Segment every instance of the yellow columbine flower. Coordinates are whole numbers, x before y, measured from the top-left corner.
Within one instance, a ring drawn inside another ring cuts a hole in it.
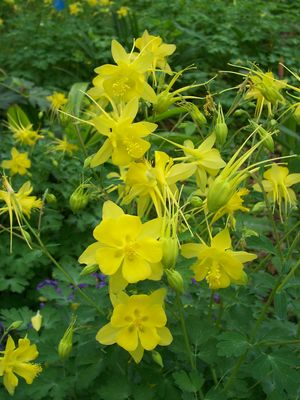
[[[140,362],[143,356],[145,350],[152,351],[157,345],[168,346],[172,341],[172,336],[169,330],[166,326],[167,318],[163,307],[164,303],[164,298],[166,293],[165,289],[159,289],[148,295],[137,295],[129,296],[123,292],[119,294],[116,302],[114,308],[110,323],[107,324],[98,331],[96,338],[101,344],[107,345],[111,345],[116,343],[130,353],[136,363]]]
[[[17,174],[24,175],[29,171],[27,171],[31,166],[31,162],[29,158],[28,159],[28,154],[27,152],[23,153],[19,152],[14,146],[11,150],[11,154],[12,158],[10,160],[6,160],[2,161],[1,166],[1,167],[5,169],[9,169],[11,173],[11,175]]]
[[[99,5],[104,6],[110,6],[112,3],[112,1],[110,0],[99,0]]]
[[[105,274],[110,276],[121,272],[124,280],[130,283],[134,283],[145,279],[160,280],[163,271],[161,263],[162,255],[162,248],[161,243],[156,239],[159,237],[161,228],[161,220],[157,219],[151,220],[143,224],[139,217],[125,214],[122,209],[111,201],[106,201],[103,206],[103,220],[94,230],[93,234],[97,242],[89,246],[79,258],[79,263],[92,264],[98,264],[101,271]]]
[[[87,4],[88,2],[89,6],[94,7],[98,5],[99,4],[98,0],[87,0]]]
[[[58,110],[62,108],[67,102],[69,100],[65,97],[64,93],[58,92],[54,92],[51,96],[47,96],[46,98],[51,104],[51,108],[54,110]]]
[[[14,394],[15,389],[18,384],[18,379],[16,375],[18,375],[25,379],[27,384],[31,384],[36,377],[42,370],[41,366],[38,364],[34,364],[30,362],[37,358],[38,353],[36,345],[30,345],[30,340],[25,337],[18,340],[18,347],[16,348],[14,341],[10,335],[8,337],[5,350],[1,352],[4,356],[0,356],[0,376],[4,376],[3,381],[5,387],[11,396]]]
[[[42,138],[43,136],[38,134],[38,131],[32,129],[32,124],[30,124],[25,127],[20,123],[19,124],[15,123],[8,123],[8,128],[13,132],[13,136],[15,140],[23,145],[23,144],[31,146],[34,146],[38,140]]]
[[[263,73],[263,72],[259,70],[257,71],[251,71],[249,76],[250,82],[250,86],[248,91],[245,96],[245,99],[256,99],[256,104],[255,117],[260,118],[264,105],[267,105],[269,115],[272,115],[272,106],[279,102],[282,103],[284,102],[284,98],[279,91],[286,87],[286,81],[277,80],[274,76],[272,72]]]
[[[96,154],[91,161],[90,166],[95,167],[106,162],[111,156],[113,164],[120,166],[126,166],[133,160],[141,159],[145,153],[150,147],[150,143],[143,139],[151,133],[157,128],[156,124],[150,122],[144,121],[133,123],[138,111],[138,99],[132,99],[123,109],[119,115],[112,114],[112,115],[106,113],[93,119],[92,122],[99,133],[108,137],[101,148]]]
[[[69,11],[71,15],[78,15],[81,11],[82,13],[82,9],[81,6],[79,2],[75,2],[77,3],[70,4],[69,7]]]
[[[300,173],[289,174],[289,171],[287,167],[283,167],[273,163],[270,169],[264,172],[264,176],[265,180],[262,181],[262,183],[264,190],[267,194],[269,201],[275,205],[276,202],[279,206],[280,214],[282,210],[282,199],[284,203],[286,212],[288,206],[296,206],[297,202],[296,195],[291,186],[300,182]],[[258,184],[254,184],[254,189],[261,192],[261,188]]]
[[[63,139],[60,139],[56,138],[53,143],[54,144],[50,147],[50,151],[56,151],[64,153],[69,153],[67,154],[71,155],[78,150],[78,146],[69,142],[68,141],[66,137],[64,135]]]
[[[161,37],[157,36],[150,35],[146,29],[142,36],[136,40],[135,45],[143,54],[148,54],[148,53],[152,55],[152,71],[155,72],[157,68],[169,74],[173,73],[172,72],[170,67],[165,58],[169,56],[176,50],[176,46],[172,44],[167,44],[162,41]]]
[[[192,267],[192,269],[195,274],[194,278],[198,281],[206,280],[211,289],[227,288],[232,283],[241,284],[245,284],[247,280],[247,276],[243,270],[243,263],[253,260],[258,257],[254,254],[241,251],[240,252],[236,252],[231,249],[231,240],[228,229],[225,229],[211,239],[211,245],[192,243],[182,245],[182,255],[187,258],[193,258],[197,256],[198,260]]]
[[[134,98],[141,98],[152,103],[156,101],[156,95],[153,89],[146,81],[146,73],[151,68],[152,62],[152,58],[151,54],[141,54],[135,55],[131,53],[128,54],[120,43],[113,39],[112,44],[112,56],[117,65],[106,64],[95,69],[95,72],[99,75],[92,81],[95,87],[89,90],[89,94],[94,98],[97,99],[103,96],[118,103],[125,103]]]
[[[35,196],[30,196],[33,189],[29,181],[24,183],[17,193],[15,192],[5,177],[3,177],[3,186],[5,190],[0,190],[0,205],[1,201],[5,202],[7,206],[0,207],[0,215],[7,212],[9,214],[11,238],[10,241],[10,246],[12,250],[12,238],[13,216],[14,213],[16,218],[22,234],[27,243],[29,244],[27,238],[26,234],[24,234],[24,230],[22,227],[22,216],[23,214],[29,217],[33,209],[41,209],[43,202]]]
[[[217,149],[213,148],[216,138],[214,134],[207,138],[195,149],[192,140],[185,140],[183,146],[176,143],[176,146],[180,147],[183,151],[185,155],[184,157],[177,158],[177,160],[183,160],[188,162],[190,166],[191,172],[196,174],[196,180],[197,184],[201,190],[204,190],[207,182],[207,175],[215,176],[218,172],[218,171],[226,166],[226,163],[223,161],[219,152]]]
[[[117,11],[118,18],[123,18],[127,16],[129,12],[129,7],[123,6],[121,6]]]

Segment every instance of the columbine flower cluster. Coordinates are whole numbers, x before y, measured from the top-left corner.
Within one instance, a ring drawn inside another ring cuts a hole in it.
[[[136,206],[136,215],[126,214],[122,208],[112,201],[106,201],[103,206],[102,219],[93,234],[96,241],[87,248],[79,258],[79,262],[87,265],[87,269],[97,265],[101,272],[109,277],[109,294],[114,309],[109,323],[99,330],[96,340],[105,345],[117,344],[129,352],[136,362],[140,361],[145,350],[152,350],[158,345],[169,345],[173,339],[166,325],[167,321],[164,307],[165,289],[160,289],[148,294],[127,294],[129,286],[145,280],[160,281],[165,277],[168,284],[179,296],[184,290],[184,281],[175,266],[180,247],[182,256],[196,260],[191,267],[196,281],[205,281],[212,290],[225,288],[232,284],[246,284],[247,278],[244,264],[255,259],[257,255],[233,249],[231,230],[235,229],[237,212],[249,212],[243,201],[251,190],[242,186],[266,161],[250,162],[256,151],[264,146],[268,149],[273,136],[258,123],[258,118],[249,125],[254,129],[251,134],[229,160],[225,161],[219,151],[226,141],[229,133],[222,105],[215,106],[211,96],[207,96],[206,115],[213,114],[215,121],[213,130],[205,138],[200,128],[206,124],[206,118],[196,106],[188,101],[198,96],[182,94],[201,85],[192,85],[173,90],[184,70],[174,74],[166,58],[175,52],[175,46],[164,43],[160,37],[150,35],[146,30],[141,38],[136,39],[129,54],[117,40],[112,40],[112,54],[115,64],[107,64],[97,68],[92,88],[87,93],[93,104],[93,114],[87,122],[94,127],[95,137],[105,140],[96,153],[87,159],[85,165],[95,168],[107,162],[116,166],[120,171],[109,173],[108,178],[117,179],[118,184],[112,183],[107,189],[108,193],[116,190],[121,207]],[[266,104],[269,114],[279,104],[283,102],[281,91],[285,86],[285,82],[276,80],[272,74],[250,70],[243,100],[257,99],[256,117],[260,117]],[[282,198],[287,206],[295,203],[295,196],[290,186],[300,181],[297,173],[288,175],[288,169],[274,163],[265,173],[261,186],[254,185],[254,190],[265,190],[270,201],[281,205]],[[190,139],[178,143],[158,133],[158,121],[181,112],[186,112],[199,127],[202,137],[197,143]],[[181,230],[189,230],[194,239],[189,222],[191,217],[207,224],[208,239],[181,244],[178,236]],[[152,138],[173,146],[175,157],[155,147],[152,152]],[[188,179],[195,188],[185,204],[181,205],[181,194]],[[141,110],[145,110],[153,116],[140,120]],[[225,215],[225,227],[219,223]]]

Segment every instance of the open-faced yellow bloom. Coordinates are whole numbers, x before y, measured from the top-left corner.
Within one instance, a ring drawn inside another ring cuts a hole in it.
[[[127,16],[129,12],[129,7],[123,6],[121,6],[117,11],[118,18],[123,18]]]
[[[127,53],[120,43],[113,39],[112,44],[112,56],[117,65],[106,64],[95,69],[95,72],[99,75],[92,81],[95,87],[90,89],[89,93],[93,98],[97,99],[103,96],[108,98],[118,103],[125,103],[134,98],[141,98],[152,103],[156,101],[156,95],[153,89],[146,81],[146,73],[151,68],[152,62],[152,58],[151,54],[137,54]]]
[[[58,92],[54,92],[51,96],[47,96],[46,99],[50,102],[52,110],[58,110],[62,108],[67,102],[69,100],[65,97],[64,93]]]
[[[72,143],[68,142],[66,135],[65,137],[64,135],[63,139],[56,138],[53,143],[49,150],[52,151],[56,151],[69,154],[70,155],[71,155],[78,150],[78,146]]]
[[[244,268],[243,263],[254,260],[257,256],[253,254],[241,251],[236,252],[231,249],[231,238],[228,230],[226,228],[211,239],[211,245],[192,243],[182,245],[182,255],[187,258],[197,257],[198,261],[192,266],[192,269],[195,274],[194,278],[198,281],[206,280],[210,288],[213,289],[226,288],[232,283],[241,284],[245,284],[247,280],[247,277],[243,269]]]
[[[103,220],[94,230],[93,234],[97,242],[89,246],[79,258],[79,263],[92,264],[98,264],[101,271],[107,275],[113,275],[120,271],[122,272],[122,276],[127,282],[132,283],[147,279],[158,280],[161,278],[163,272],[161,261],[163,253],[161,243],[157,240],[160,234],[161,228],[161,220],[157,219],[151,220],[143,224],[139,217],[125,214],[121,208],[111,201],[106,201],[103,206]]]
[[[287,167],[283,167],[273,163],[270,169],[264,172],[264,177],[266,179],[262,181],[262,183],[264,190],[267,194],[269,201],[275,205],[276,203],[279,205],[280,213],[282,210],[282,201],[284,202],[286,212],[288,206],[295,206],[297,203],[296,195],[291,186],[300,182],[300,173],[289,174],[289,171]],[[261,192],[261,188],[258,184],[254,184],[254,189]]]
[[[162,37],[150,35],[146,29],[142,36],[136,40],[135,45],[144,55],[148,53],[152,55],[152,72],[156,71],[157,68],[169,74],[173,73],[172,72],[170,67],[166,60],[167,57],[174,53],[176,46],[172,44],[163,43]]]
[[[69,11],[71,15],[78,15],[81,11],[82,13],[82,9],[81,6],[79,2],[75,2],[75,3],[69,5]]]
[[[149,295],[137,295],[129,296],[123,292],[120,293],[116,301],[110,323],[101,328],[98,332],[96,338],[101,344],[107,345],[111,345],[116,343],[130,353],[136,363],[140,362],[143,356],[145,350],[152,351],[157,345],[166,346],[172,342],[172,336],[169,330],[166,326],[167,320],[163,305],[166,292],[165,289],[159,289]]]
[[[30,146],[34,146],[38,140],[42,138],[43,136],[39,134],[38,135],[38,131],[32,129],[32,124],[26,125],[28,126],[24,126],[20,123],[12,122],[8,124],[9,129],[13,132],[13,136],[16,141],[17,142],[26,145]]]
[[[27,171],[31,166],[31,162],[29,158],[28,159],[28,154],[27,152],[23,153],[19,152],[14,146],[11,150],[11,154],[12,158],[10,160],[6,160],[2,161],[1,166],[1,167],[5,169],[9,169],[11,173],[11,175],[17,174],[24,175],[29,171]]]
[[[27,384],[31,384],[36,377],[42,370],[40,365],[31,363],[38,355],[36,345],[31,345],[28,338],[19,339],[18,343],[18,347],[16,347],[14,341],[10,335],[8,337],[5,350],[0,353],[4,354],[0,358],[0,376],[3,376],[3,383],[10,395],[14,394],[15,389],[18,384],[18,375],[25,379]]]
[[[145,153],[150,147],[150,143],[143,139],[151,133],[157,128],[156,124],[150,122],[144,121],[133,123],[138,111],[138,99],[132,99],[123,109],[119,115],[105,113],[93,119],[92,122],[99,133],[107,137],[107,138],[103,145],[91,160],[90,165],[91,167],[95,167],[106,162],[111,156],[113,164],[120,166],[127,166],[131,161],[141,159]]]

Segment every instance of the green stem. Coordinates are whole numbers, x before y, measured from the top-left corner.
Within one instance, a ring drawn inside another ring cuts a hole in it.
[[[184,318],[183,312],[183,308],[179,293],[176,293],[176,300],[178,308],[180,319],[181,327],[184,338],[184,340],[185,344],[192,370],[196,370],[196,366],[194,358],[192,353],[189,339]]]

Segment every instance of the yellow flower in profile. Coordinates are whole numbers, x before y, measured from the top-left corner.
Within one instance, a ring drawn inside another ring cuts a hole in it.
[[[134,98],[138,99],[141,98],[152,103],[156,101],[156,95],[152,87],[146,82],[146,73],[151,68],[152,62],[152,58],[151,54],[138,54],[138,55],[126,52],[122,45],[115,40],[112,40],[112,56],[117,65],[106,64],[95,69],[95,72],[99,75],[92,81],[95,87],[89,90],[89,94],[94,98],[97,99],[104,96],[111,100],[116,102],[117,104],[121,102],[125,103]]]
[[[10,395],[13,395],[18,384],[18,375],[25,379],[27,384],[32,384],[33,381],[42,370],[41,365],[30,363],[38,357],[38,353],[36,345],[30,345],[30,340],[25,337],[18,340],[18,347],[16,347],[14,341],[10,335],[8,337],[5,350],[0,353],[4,354],[0,358],[0,376],[3,376],[3,383]]]
[[[213,223],[220,219],[223,216],[227,214],[228,215],[227,222],[229,222],[233,229],[235,229],[236,221],[234,214],[237,211],[247,212],[250,210],[243,205],[244,200],[242,197],[247,195],[249,193],[249,189],[243,188],[234,193],[234,194],[223,207],[222,207],[215,213],[213,217],[212,222]]]
[[[66,137],[64,135],[63,139],[60,139],[56,138],[53,143],[54,144],[50,147],[50,151],[56,151],[64,153],[69,153],[67,154],[71,155],[78,150],[78,146],[69,142],[68,141]]]
[[[104,163],[111,157],[114,164],[120,166],[127,166],[132,160],[141,159],[146,152],[150,147],[150,143],[143,139],[151,133],[157,128],[156,124],[150,122],[144,121],[133,123],[138,111],[138,99],[132,99],[123,109],[119,115],[105,113],[93,119],[92,122],[99,133],[108,137],[100,149],[91,160],[90,166],[95,167]]]
[[[161,220],[157,218],[149,221],[143,224],[139,217],[125,214],[121,208],[111,201],[106,201],[103,206],[103,217],[102,221],[94,230],[93,234],[97,242],[90,245],[79,258],[79,262],[89,265],[98,264],[102,273],[110,276],[121,272],[122,278],[129,283],[134,283],[146,279],[159,280],[163,272],[161,261],[163,256],[161,243],[157,240],[160,234],[161,228]]]
[[[192,243],[182,245],[182,255],[186,258],[193,258],[197,256],[198,260],[192,267],[192,269],[195,274],[194,278],[198,281],[206,280],[210,288],[212,289],[227,288],[231,283],[240,284],[245,284],[247,281],[247,277],[243,269],[244,268],[243,263],[253,260],[258,257],[254,254],[241,251],[236,252],[231,249],[231,239],[228,229],[225,229],[211,239],[211,245]]]
[[[123,6],[121,6],[117,11],[118,18],[122,18],[126,17],[129,13],[129,7]]]
[[[146,29],[142,36],[136,40],[135,45],[143,54],[151,53],[152,57],[152,68],[153,72],[158,68],[166,73],[171,74],[172,72],[170,67],[165,58],[169,56],[176,50],[176,45],[163,43],[162,37],[150,35]]]
[[[287,82],[278,80],[275,78],[272,72],[263,73],[262,71],[259,70],[255,71],[251,71],[249,76],[250,82],[249,89],[245,96],[245,99],[256,99],[256,104],[255,117],[260,118],[262,111],[264,106],[267,106],[269,115],[272,115],[272,106],[279,102],[282,103],[284,102],[284,98],[280,92],[284,88],[286,87]]]
[[[158,216],[163,216],[163,209],[165,205],[166,199],[170,199],[174,201],[177,188],[175,184],[180,181],[186,180],[194,171],[190,169],[189,164],[174,164],[173,159],[164,152],[156,151],[155,154],[155,163],[153,166],[147,159],[142,162],[131,163],[124,178],[125,186],[125,191],[123,199],[123,204],[130,204],[133,200],[137,201],[138,209],[138,215],[144,215],[149,206],[152,201]]]
[[[264,190],[267,194],[269,201],[275,205],[277,202],[281,214],[282,208],[282,200],[284,203],[286,212],[288,206],[296,206],[297,202],[296,195],[291,186],[300,182],[300,173],[289,174],[289,171],[287,167],[283,167],[273,163],[270,169],[264,172],[264,176],[265,180],[262,181],[262,183]],[[256,191],[261,192],[261,188],[257,183],[253,186]]]
[[[130,353],[136,363],[140,362],[143,356],[145,350],[151,351],[158,345],[167,346],[171,343],[173,339],[169,329],[165,326],[167,322],[167,318],[163,306],[166,293],[166,289],[159,289],[148,295],[135,295],[129,296],[123,292],[119,294],[115,303],[111,321],[99,330],[96,336],[97,341],[105,345],[111,345],[116,343]]]
[[[58,92],[54,92],[51,96],[47,96],[46,98],[51,104],[51,108],[54,110],[58,110],[60,109],[67,103],[68,99],[66,98],[64,93]]]
[[[79,13],[83,11],[82,10],[81,6],[79,2],[74,3],[69,5],[69,10],[70,14],[75,16],[79,14]]]
[[[31,162],[29,158],[28,159],[28,154],[27,152],[23,153],[19,152],[14,146],[11,150],[11,154],[12,158],[10,160],[6,160],[2,161],[1,166],[1,167],[5,169],[9,169],[11,173],[11,175],[17,174],[21,175],[25,175],[28,171],[27,171],[31,166]]]

